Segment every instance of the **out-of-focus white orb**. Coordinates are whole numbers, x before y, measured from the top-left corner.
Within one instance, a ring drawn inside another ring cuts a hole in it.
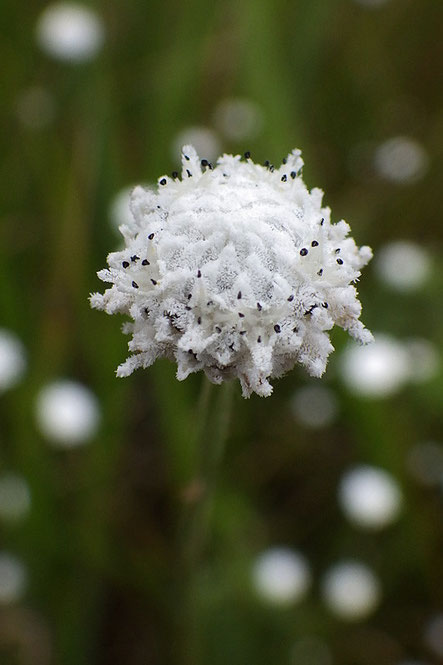
[[[97,54],[103,45],[105,32],[102,20],[95,11],[82,4],[72,2],[61,2],[48,5],[38,19],[36,27],[36,36],[39,46],[49,55],[57,59],[78,63],[90,60]]]
[[[27,580],[27,574],[24,565],[14,556],[6,552],[0,552],[0,604],[9,604],[19,601],[22,597],[25,591]]]
[[[350,391],[363,397],[376,398],[385,398],[400,390],[409,378],[410,374],[410,367],[409,356],[403,345],[388,335],[377,334],[374,342],[365,346],[350,345],[343,352],[340,359],[341,376],[345,384]]]
[[[133,220],[133,216],[130,207],[130,196],[134,186],[127,186],[118,191],[116,195],[112,199],[109,208],[109,218],[114,229],[118,230],[121,225],[125,225],[132,224]]]
[[[438,374],[440,367],[440,360],[437,348],[433,343],[428,340],[420,338],[411,338],[403,342],[405,349],[409,356],[410,370],[410,381],[417,383],[425,382],[433,378]]]
[[[393,476],[381,469],[368,466],[361,466],[353,469],[344,474],[339,485],[338,497],[340,505],[348,519],[354,524],[360,527],[374,529],[380,529],[390,524],[398,517],[402,503],[402,494],[398,485]]]
[[[324,601],[331,612],[343,620],[356,621],[364,619],[374,612],[379,604],[381,597],[381,586],[377,577],[367,566],[357,561],[349,560],[337,564],[328,570],[322,582],[322,593]]]
[[[411,138],[403,136],[399,136],[390,139],[381,144],[375,151],[374,162],[375,169],[379,175],[385,179],[398,184],[408,184],[416,181],[422,177],[427,171],[429,160],[428,154],[422,145],[415,140]]]
[[[433,651],[436,656],[443,659],[443,614],[441,613],[434,616],[428,623],[425,629],[424,636],[424,640],[429,649]]]
[[[22,377],[26,369],[26,356],[23,344],[13,333],[6,329],[0,327],[0,394],[16,385]]]
[[[200,126],[192,126],[184,129],[176,135],[171,146],[171,156],[175,162],[180,161],[182,148],[185,145],[193,145],[199,155],[203,158],[212,161],[217,159],[221,152],[221,147],[220,142],[215,132],[211,128]]]
[[[409,451],[407,458],[407,466],[410,473],[416,481],[426,486],[431,486],[443,485],[443,444],[431,441],[416,443]]]
[[[67,380],[61,380],[50,384],[41,390],[37,397],[36,406],[37,423],[43,435],[53,443],[61,447],[71,448],[85,443],[95,435],[100,421],[100,411],[97,399],[89,389],[78,383]]]
[[[27,483],[22,477],[12,473],[4,473],[0,478],[0,519],[15,521],[25,517],[29,511],[31,503],[31,497],[29,487]]]
[[[27,128],[33,130],[42,129],[51,123],[54,118],[55,112],[54,100],[51,94],[43,88],[38,86],[33,86],[22,91],[18,96],[16,102],[16,109],[17,115],[21,123]]]
[[[263,113],[259,106],[254,102],[248,99],[238,98],[229,98],[221,101],[217,106],[214,113],[214,120],[217,128],[228,140],[239,141],[255,138],[263,127]]]
[[[374,264],[377,275],[381,281],[393,289],[404,292],[416,290],[423,286],[430,275],[431,269],[431,261],[428,251],[413,241],[399,240],[383,246],[377,251]]]
[[[297,389],[291,400],[291,409],[294,416],[297,421],[307,427],[315,429],[325,427],[333,423],[337,416],[338,408],[336,397],[332,390],[326,387],[310,385]]]
[[[311,573],[306,558],[299,553],[288,548],[273,548],[265,551],[256,558],[252,570],[252,580],[255,590],[264,600],[277,605],[288,605],[299,601],[306,595],[311,583]]]
[[[333,661],[331,650],[327,643],[318,637],[312,636],[304,636],[296,641],[293,646],[291,653],[291,665],[332,665]]]

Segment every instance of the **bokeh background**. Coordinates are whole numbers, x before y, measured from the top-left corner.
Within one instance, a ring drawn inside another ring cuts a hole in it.
[[[203,0],[110,0],[67,5],[2,0],[0,9],[1,115],[0,286],[0,663],[4,665],[154,665],[168,663],[194,665],[431,665],[443,662],[443,380],[441,356],[443,338],[441,216],[439,198],[443,147],[442,82],[443,8],[440,0],[244,0],[213,3]],[[96,276],[108,253],[121,245],[117,229],[128,214],[128,191],[136,183],[152,183],[177,167],[179,147],[190,140],[210,160],[222,152],[251,152],[254,160],[277,162],[294,147],[303,149],[305,183],[323,188],[335,222],[345,217],[358,244],[370,244],[376,253],[359,286],[365,324],[376,333],[376,344],[362,349],[348,344],[345,334],[333,331],[336,351],[322,380],[312,380],[300,369],[276,383],[273,397],[243,400],[236,384],[231,427],[219,477],[207,543],[193,576],[192,646],[180,632],[187,606],[181,602],[178,527],[182,505],[192,501],[196,490],[189,451],[197,413],[201,376],[177,383],[172,365],[164,362],[122,381],[113,372],[126,356],[127,339],[120,333],[121,320],[89,309],[88,293],[103,288]]]

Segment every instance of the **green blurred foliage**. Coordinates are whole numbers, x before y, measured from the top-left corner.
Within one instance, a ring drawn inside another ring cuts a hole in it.
[[[192,441],[201,376],[177,383],[172,365],[163,362],[124,381],[114,378],[114,368],[125,358],[127,339],[121,334],[119,321],[88,309],[88,293],[101,288],[95,274],[119,241],[109,219],[110,202],[120,189],[137,182],[149,182],[177,167],[170,146],[180,130],[197,124],[213,128],[216,105],[227,97],[249,98],[263,111],[263,130],[248,145],[220,139],[226,152],[251,151],[255,160],[279,161],[293,146],[303,149],[306,184],[323,188],[335,221],[343,217],[351,223],[356,242],[377,248],[391,240],[407,238],[423,245],[433,256],[433,274],[425,288],[414,294],[396,294],[380,283],[369,266],[359,287],[367,327],[403,337],[422,336],[441,348],[443,333],[440,211],[436,200],[443,154],[441,1],[435,0],[392,0],[373,8],[348,0],[242,0],[238,2],[113,0],[89,3],[103,19],[107,36],[102,52],[88,64],[65,64],[42,53],[35,41],[35,24],[46,3],[3,0],[0,10],[2,80],[0,186],[0,323],[17,334],[27,349],[29,365],[24,382],[0,396],[0,468],[22,474],[31,486],[32,506],[29,516],[18,525],[0,524],[2,548],[24,560],[30,585],[21,604],[0,608],[0,663],[82,665],[192,663],[177,639],[181,612],[177,532],[183,502],[192,489],[194,467]],[[293,664],[290,651],[296,639],[316,634],[329,643],[336,665],[394,665],[407,657],[436,662],[422,640],[427,618],[443,608],[441,490],[419,487],[406,471],[406,452],[418,441],[442,438],[443,375],[384,400],[364,400],[343,389],[334,357],[323,380],[340,398],[340,417],[334,425],[314,432],[294,421],[289,402],[296,387],[310,383],[300,369],[276,383],[272,398],[243,401],[236,386],[232,427],[218,485],[207,549],[195,576],[195,622],[201,663],[238,665]],[[98,397],[104,415],[98,435],[86,447],[70,450],[53,449],[35,427],[34,402],[40,388],[61,376],[89,385]],[[344,470],[354,463],[376,464],[393,473],[403,488],[406,505],[400,521],[377,535],[357,530],[346,522],[336,502],[337,484]],[[342,557],[360,558],[376,571],[383,586],[383,601],[375,616],[350,625],[331,616],[320,601],[319,582],[327,567]],[[312,564],[314,587],[304,602],[284,609],[267,606],[251,589],[250,568],[255,554],[277,544],[301,550]],[[406,186],[385,181],[372,170],[369,158],[375,145],[400,134],[416,138],[429,154],[430,167],[422,179]],[[24,125],[17,113],[18,98],[33,85],[45,89],[54,102],[54,120],[36,130]],[[334,333],[333,341],[340,350],[346,340]]]

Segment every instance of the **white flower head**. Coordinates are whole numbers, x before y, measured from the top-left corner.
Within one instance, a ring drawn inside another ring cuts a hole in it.
[[[245,397],[254,392],[264,397],[272,393],[269,378],[280,377],[300,362],[312,376],[321,376],[325,370],[328,356],[333,349],[327,331],[337,324],[363,344],[373,338],[359,320],[361,307],[353,284],[372,255],[369,247],[357,248],[346,222],[331,224],[329,208],[322,207],[322,193],[320,189],[307,190],[300,174],[303,163],[298,149],[290,153],[279,168],[254,163],[247,152],[243,161],[240,156],[222,155],[214,168],[206,159],[200,160],[194,148],[188,145],[182,151],[182,178],[177,173],[159,178],[157,193],[136,186],[131,197],[133,222],[120,228],[127,247],[108,256],[108,268],[97,273],[101,280],[113,285],[103,293],[91,295],[91,305],[110,314],[124,313],[134,320],[124,326],[124,332],[133,334],[128,348],[134,353],[117,370],[117,376],[127,376],[140,367],[148,367],[159,357],[164,356],[178,363],[177,378],[181,380],[202,369],[213,383],[238,377]]]
[[[363,465],[354,468],[345,473],[340,482],[338,496],[339,502],[343,511],[350,521],[358,527],[377,530],[385,527],[392,523],[398,517],[402,504],[402,492],[396,480],[392,475],[380,468]]]
[[[378,147],[375,153],[374,160],[375,168],[379,175],[386,180],[394,183],[406,185],[417,181],[426,174],[429,164],[429,157],[424,147],[418,142],[412,138],[405,136],[398,136],[387,140]]]
[[[286,605],[300,601],[306,595],[311,583],[311,576],[310,567],[304,556],[298,552],[285,547],[275,547],[263,551],[254,562],[252,570],[252,581],[256,591],[264,600],[276,605]]]
[[[101,48],[105,38],[105,32],[102,19],[96,12],[82,3],[61,1],[49,4],[42,12],[37,22],[36,29],[36,37],[40,47],[49,55],[59,60],[74,63],[86,62],[94,58]]]
[[[410,378],[411,368],[410,357],[402,342],[389,335],[381,333],[376,335],[374,343],[367,347],[359,347],[351,344],[343,351],[340,361],[341,377],[348,389],[355,395],[366,398],[381,399],[393,395],[404,387]]]
[[[416,290],[420,288],[425,284],[431,273],[432,269],[432,264],[431,257],[426,249],[418,244],[407,240],[398,240],[382,246],[377,254],[377,258],[375,264],[375,269],[380,280],[392,289],[401,292],[408,292]]]
[[[52,382],[43,387],[38,393],[35,406],[36,417],[38,426],[41,432],[53,445],[64,448],[74,448],[85,444],[96,434],[100,421],[100,408],[97,398],[87,387],[74,381],[64,379]]]
[[[322,593],[324,601],[331,612],[341,619],[349,621],[358,621],[366,618],[376,610],[381,600],[382,591],[379,579],[369,567],[359,561],[349,560],[343,560],[332,566],[326,573],[322,582]]]

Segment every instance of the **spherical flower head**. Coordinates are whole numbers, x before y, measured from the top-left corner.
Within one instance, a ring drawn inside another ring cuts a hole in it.
[[[123,331],[133,335],[128,347],[133,353],[117,370],[117,376],[127,376],[140,367],[148,367],[158,358],[164,356],[178,363],[177,378],[181,380],[202,369],[214,384],[238,377],[245,398],[255,392],[263,397],[272,394],[269,378],[280,377],[299,362],[313,376],[321,376],[325,370],[328,356],[333,349],[327,331],[337,324],[363,344],[373,338],[359,320],[361,309],[354,283],[372,254],[369,247],[357,248],[345,221],[331,225],[329,208],[322,208],[322,192],[318,189],[308,191],[301,177],[302,160],[298,149],[289,154],[278,169],[268,163],[263,166],[253,162],[247,152],[244,161],[240,156],[222,155],[215,166],[199,158],[193,146],[183,146],[181,179],[176,173],[159,178],[157,192],[135,187],[131,199],[133,222],[120,228],[127,248],[108,256],[108,268],[97,273],[101,280],[113,285],[103,293],[91,295],[91,305],[110,314],[121,313],[133,318]]]
[[[93,59],[103,45],[105,34],[103,23],[99,15],[88,7],[76,2],[55,2],[44,9],[37,22],[36,29],[36,37],[41,48],[49,55],[59,60],[74,63],[82,63]]]

